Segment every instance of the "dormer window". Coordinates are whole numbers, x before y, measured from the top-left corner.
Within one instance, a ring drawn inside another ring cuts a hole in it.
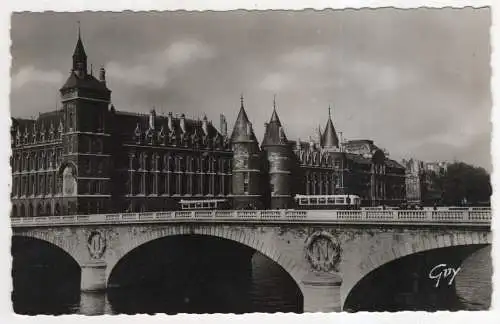
[[[141,130],[139,124],[137,124],[134,132],[134,138],[137,144],[139,144],[141,140]]]

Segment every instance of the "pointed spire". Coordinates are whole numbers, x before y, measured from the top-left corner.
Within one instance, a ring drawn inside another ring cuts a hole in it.
[[[81,37],[80,22],[79,20],[78,22],[78,38],[73,55],[73,70],[81,75],[82,74],[86,74],[87,72],[87,58]]]
[[[277,113],[276,108],[276,101],[274,95],[273,104],[273,110],[272,115],[269,122],[266,127],[264,137],[262,142],[262,146],[286,145],[287,139],[283,128]]]
[[[331,116],[331,106],[329,106],[329,115],[325,130],[321,137],[322,141],[322,147],[326,148],[327,149],[331,149],[338,148],[339,146],[339,140],[336,133],[335,128],[334,128]]]
[[[243,98],[243,94],[241,94],[240,99],[241,104],[239,113],[235,123],[231,137],[231,141],[234,143],[239,142],[244,142],[255,141],[256,143],[256,138],[252,127],[245,110],[244,105]]]
[[[273,102],[273,112],[271,117],[270,120],[269,124],[274,123],[278,124],[278,126],[281,126],[281,123],[279,119],[278,115],[276,111],[276,95],[274,95]]]

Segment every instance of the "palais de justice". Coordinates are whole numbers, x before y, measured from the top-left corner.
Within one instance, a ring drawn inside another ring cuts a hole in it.
[[[399,205],[405,201],[405,168],[388,156],[370,140],[339,141],[330,113],[324,131],[318,130],[311,141],[289,140],[274,106],[262,141],[259,145],[241,97],[238,115],[230,135],[225,117],[221,115],[218,129],[206,117],[201,120],[190,119],[183,114],[158,115],[153,108],[148,115],[118,111],[111,103],[111,92],[106,81],[106,70],[101,67],[97,77],[88,69],[87,58],[80,35],[74,50],[70,75],[60,90],[61,109],[42,113],[35,119],[13,118],[11,132],[12,144],[12,217],[76,214],[170,210],[179,209],[179,199],[226,199],[230,209],[274,209],[295,208],[294,195],[299,194],[315,195],[348,194],[360,195],[363,205]]]

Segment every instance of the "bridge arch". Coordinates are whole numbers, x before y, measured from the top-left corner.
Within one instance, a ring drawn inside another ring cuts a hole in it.
[[[371,273],[384,265],[401,258],[414,254],[427,251],[449,247],[459,246],[482,245],[492,244],[492,237],[491,233],[468,232],[464,233],[426,235],[422,236],[414,242],[409,241],[400,243],[395,245],[390,249],[377,251],[377,252],[368,254],[355,265],[347,266],[348,270],[343,272],[343,280],[341,288],[341,303],[343,309],[350,293],[353,289],[360,281]]]
[[[113,270],[120,260],[133,250],[154,240],[172,236],[190,235],[207,236],[221,238],[241,244],[261,253],[277,264],[292,278],[303,294],[302,280],[307,273],[306,270],[274,245],[271,240],[260,237],[252,231],[244,231],[215,225],[211,226],[191,228],[187,226],[181,226],[169,227],[160,229],[150,228],[146,231],[131,231],[128,239],[122,240],[125,243],[121,245],[120,251],[115,251],[112,256],[108,256],[107,260],[106,279],[107,283]]]
[[[77,263],[80,267],[84,262],[82,255],[74,244],[72,244],[71,240],[65,238],[59,235],[55,235],[49,231],[27,230],[29,231],[18,232],[14,232],[12,237],[23,237],[35,239],[48,243],[54,247],[63,251]]]

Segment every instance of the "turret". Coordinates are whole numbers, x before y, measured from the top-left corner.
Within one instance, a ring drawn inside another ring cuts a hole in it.
[[[321,145],[323,149],[330,150],[337,150],[339,147],[339,140],[336,133],[335,128],[334,128],[331,116],[331,109],[329,106],[329,114],[327,123],[324,131],[321,138]]]
[[[241,96],[241,104],[239,113],[235,123],[231,137],[231,143],[233,152],[232,175],[232,187],[233,209],[259,209],[263,207],[261,196],[261,153],[251,124],[246,113],[243,102],[243,96]]]
[[[268,164],[269,185],[270,197],[270,207],[273,209],[285,209],[294,207],[292,184],[292,171],[294,167],[293,149],[289,144],[276,110],[276,104],[274,99],[273,106],[273,112],[269,122],[266,127],[263,141],[261,146],[263,151],[265,151]]]

